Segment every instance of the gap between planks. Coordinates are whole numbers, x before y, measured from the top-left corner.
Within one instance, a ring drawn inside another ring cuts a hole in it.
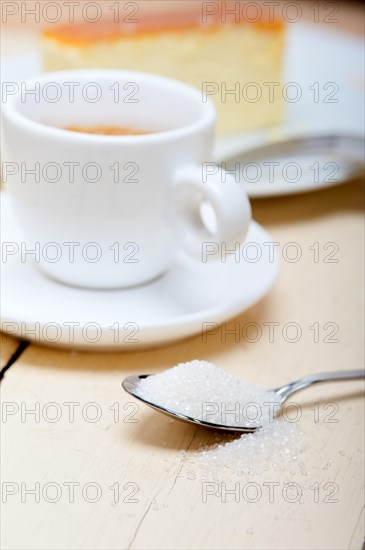
[[[6,371],[12,366],[28,347],[31,343],[28,341],[22,340],[21,342],[20,340],[18,347],[8,360],[0,372],[0,383],[1,383],[5,376]]]

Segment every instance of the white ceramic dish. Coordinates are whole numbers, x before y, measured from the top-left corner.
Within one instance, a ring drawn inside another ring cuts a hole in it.
[[[2,331],[40,343],[92,350],[108,350],[113,351],[160,345],[201,333],[204,323],[220,323],[237,315],[250,307],[267,293],[275,281],[278,271],[278,261],[271,262],[269,256],[270,236],[256,223],[252,221],[246,243],[254,243],[251,250],[247,245],[238,263],[232,256],[225,264],[219,261],[212,263],[196,262],[183,253],[179,255],[169,271],[149,284],[128,289],[114,291],[85,290],[60,284],[46,277],[30,262],[22,263],[20,253],[10,255],[1,262],[2,295],[1,308]],[[14,217],[6,193],[1,194],[1,230],[3,243],[22,243],[22,237]],[[257,262],[248,262],[247,258],[253,259],[260,249],[263,257]]]

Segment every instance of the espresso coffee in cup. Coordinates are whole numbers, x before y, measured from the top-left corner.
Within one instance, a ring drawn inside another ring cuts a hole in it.
[[[148,131],[139,130],[127,127],[111,126],[105,126],[101,125],[99,126],[91,126],[93,127],[85,126],[70,126],[65,128],[66,130],[74,132],[85,133],[90,134],[118,136],[125,135],[144,135],[152,133]]]

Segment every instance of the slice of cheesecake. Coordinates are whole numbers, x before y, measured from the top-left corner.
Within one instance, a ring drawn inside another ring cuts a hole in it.
[[[42,36],[43,63],[45,71],[85,68],[115,68],[156,73],[184,81],[200,89],[203,98],[209,97],[215,102],[218,113],[218,133],[223,134],[245,131],[274,124],[281,119],[283,103],[281,90],[285,29],[282,21],[271,21],[267,14],[262,13],[258,21],[252,22],[243,16],[243,11],[222,13],[219,2],[197,2],[197,9],[190,9],[179,13],[175,11],[160,13],[139,13],[134,22],[101,21],[97,23],[76,23],[46,29]],[[204,4],[210,5],[208,12],[204,13]],[[239,1],[233,4],[243,6]]]

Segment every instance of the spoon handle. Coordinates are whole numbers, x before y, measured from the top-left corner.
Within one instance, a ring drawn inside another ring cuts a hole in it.
[[[365,378],[365,370],[351,370],[349,371],[342,371],[322,373],[307,376],[299,380],[294,381],[272,391],[280,398],[281,404],[285,402],[291,395],[309,386],[319,383],[336,381],[347,380],[361,379]]]

